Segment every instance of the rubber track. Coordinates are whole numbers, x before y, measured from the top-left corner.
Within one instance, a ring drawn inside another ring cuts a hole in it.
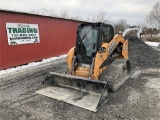
[[[123,68],[125,65],[127,60],[125,59],[118,59],[114,60],[111,64],[107,69],[108,70],[106,70],[101,74],[100,79],[101,80],[109,82],[107,84],[110,91],[116,91],[114,86],[116,86],[121,80],[122,79],[127,76],[123,76]],[[121,85],[117,88],[118,89]]]

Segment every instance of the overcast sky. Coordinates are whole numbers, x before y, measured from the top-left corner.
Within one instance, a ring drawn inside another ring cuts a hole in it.
[[[116,21],[119,19],[125,19],[127,20],[129,24],[133,25],[139,23],[143,23],[146,16],[151,10],[152,8],[158,0],[0,0],[0,8],[5,9],[22,11],[29,12],[32,10],[45,8],[54,10],[57,14],[60,14],[62,10],[67,10],[69,15],[74,17],[75,16],[81,16],[82,18],[86,18],[92,16],[98,12],[101,9],[105,10],[112,21]]]

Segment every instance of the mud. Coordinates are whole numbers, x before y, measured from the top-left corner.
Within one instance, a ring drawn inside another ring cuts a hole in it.
[[[140,41],[136,38],[130,38],[129,50],[130,52],[130,59],[133,73],[129,80],[125,82],[125,84],[120,87],[116,93],[110,93],[110,100],[105,104],[95,113],[72,105],[59,101],[40,95],[34,92],[42,87],[42,81],[46,78],[48,71],[61,71],[65,72],[66,67],[66,63],[59,64],[55,63],[51,68],[44,70],[40,71],[39,73],[29,74],[25,76],[13,79],[2,81],[0,79],[0,120],[92,120],[123,120],[121,119],[130,120],[142,120],[140,119],[151,120],[149,119],[158,120],[160,117],[160,81],[160,67],[159,52]],[[61,70],[58,69],[61,68]]]

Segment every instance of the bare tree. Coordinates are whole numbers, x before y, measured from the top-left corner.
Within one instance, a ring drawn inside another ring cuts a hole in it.
[[[65,18],[69,18],[69,15],[67,10],[62,10],[60,14],[60,17]]]
[[[37,10],[30,10],[30,13],[35,14],[39,14],[39,11]]]
[[[71,19],[81,21],[82,19],[82,17],[80,16],[74,16],[76,17],[71,17]]]
[[[93,22],[92,18],[88,16],[88,17],[85,18],[84,21],[91,22]]]
[[[154,28],[144,27],[143,30],[142,36],[142,40],[147,41],[160,41],[160,36],[159,35],[160,31],[156,28]]]
[[[152,10],[149,14],[147,18],[147,21],[151,23],[152,23],[152,26],[154,23],[155,27],[158,27],[156,28],[160,29],[160,2],[157,2],[152,9]]]
[[[34,14],[45,15],[55,17],[57,16],[54,10],[51,10],[44,8],[37,10],[31,10],[30,12]]]
[[[113,25],[115,33],[119,33],[117,32],[121,31],[123,32],[129,25],[127,24],[127,20],[123,19],[119,19],[121,20],[117,20],[119,21],[113,24]]]
[[[146,25],[144,25],[144,29],[142,37],[143,40],[156,41],[160,41],[160,2],[157,2],[153,7],[150,13],[147,15],[146,20]]]
[[[92,16],[92,20],[90,21],[95,22],[99,22],[110,23],[110,19],[107,15],[107,12],[105,10],[101,9],[102,10],[99,10],[96,14]]]
[[[31,10],[30,12],[34,14],[45,15],[47,16],[58,17],[70,19],[77,20],[79,21],[82,20],[82,17],[78,16],[70,17],[67,10],[63,10],[60,14],[61,15],[57,15],[55,11],[53,10],[51,10],[44,8],[37,10]]]
[[[54,10],[49,10],[49,14],[48,15],[53,17],[57,17],[58,16]]]

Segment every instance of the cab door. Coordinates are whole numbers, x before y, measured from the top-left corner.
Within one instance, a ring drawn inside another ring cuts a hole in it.
[[[112,26],[103,26],[102,29],[102,36],[101,40],[103,44],[104,42],[107,43],[108,43],[113,39],[114,35],[114,31]]]

